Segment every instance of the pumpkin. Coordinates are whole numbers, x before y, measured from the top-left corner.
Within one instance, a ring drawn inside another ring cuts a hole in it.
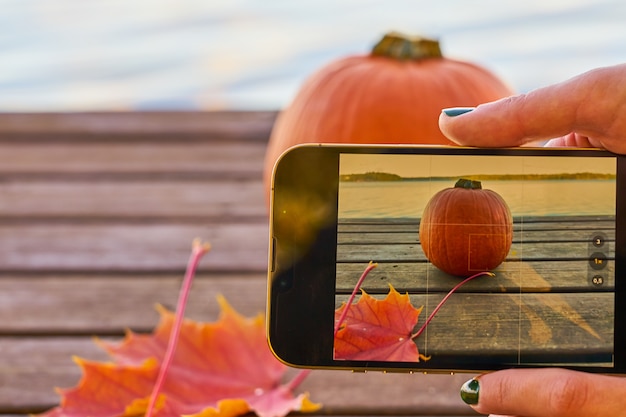
[[[266,152],[264,174],[267,190],[275,162],[283,151],[292,146],[303,143],[389,143],[452,144],[439,130],[438,117],[443,108],[455,106],[473,106],[514,94],[512,90],[492,73],[478,65],[443,57],[439,44],[436,40],[419,37],[410,37],[394,32],[384,36],[374,47],[370,54],[344,57],[328,64],[313,74],[304,83],[288,107],[279,113],[273,127]]]
[[[500,265],[506,257],[512,244],[512,217],[508,205],[500,195],[491,190],[483,189],[480,182],[461,178],[453,187],[439,191],[430,199],[425,208],[419,225],[419,235],[421,246],[428,260],[439,269],[452,275],[467,276],[483,271],[489,271]]]

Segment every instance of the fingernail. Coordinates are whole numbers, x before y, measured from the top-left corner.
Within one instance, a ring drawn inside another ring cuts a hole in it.
[[[460,115],[470,112],[476,108],[473,107],[456,107],[452,108],[446,108],[442,110],[446,115],[450,117],[454,117]]]
[[[480,388],[478,379],[472,378],[463,384],[460,390],[460,394],[461,398],[466,404],[470,405],[474,405],[478,404],[479,392]]]

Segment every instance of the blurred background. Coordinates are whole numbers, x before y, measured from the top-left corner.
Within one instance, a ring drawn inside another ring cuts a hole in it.
[[[366,53],[385,32],[395,30],[439,38],[446,57],[471,61],[490,69],[520,92],[558,81],[595,67],[626,62],[626,3],[622,0],[529,0],[513,2],[478,0],[466,1],[348,0],[57,0],[0,0],[0,111],[176,110],[277,110],[287,105],[307,76],[330,61],[348,55]]]

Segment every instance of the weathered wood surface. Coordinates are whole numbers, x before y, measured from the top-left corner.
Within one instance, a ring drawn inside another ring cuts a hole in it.
[[[590,294],[586,293],[538,293],[534,294],[459,294],[450,298],[428,327],[428,336],[416,340],[421,353],[432,354],[436,361],[437,356],[454,355],[470,363],[477,360],[482,352],[488,351],[493,354],[507,355],[517,360],[517,353],[521,352],[521,360],[532,355],[535,361],[552,362],[557,354],[561,363],[566,363],[572,356],[595,355],[598,362],[605,362],[612,354],[613,330],[612,310],[613,304],[613,293]],[[412,305],[418,308],[423,307],[417,327],[422,324],[445,294],[415,295],[411,294],[409,298]],[[338,305],[346,301],[348,296],[338,297]]]
[[[212,112],[206,113],[0,114],[0,414],[16,416],[45,410],[59,403],[55,387],[74,387],[80,378],[80,370],[71,358],[75,355],[100,361],[107,358],[93,342],[93,335],[119,341],[127,328],[147,332],[159,321],[154,307],[157,302],[173,309],[192,239],[198,236],[210,240],[214,250],[204,259],[190,299],[188,317],[209,322],[217,318],[216,294],[222,294],[243,314],[254,315],[266,309],[267,216],[261,177],[265,145],[276,113],[268,112],[247,113]],[[320,415],[474,415],[458,398],[458,388],[470,375],[353,374],[345,371],[314,371],[301,388],[310,392],[313,400],[325,404]]]
[[[468,282],[457,291],[462,292],[475,292],[479,291],[498,292],[519,292],[521,281],[525,292],[546,292],[557,288],[562,291],[571,291],[590,290],[591,285],[587,259],[555,263],[537,262],[517,262],[505,263],[496,270],[495,278],[486,278]],[[390,284],[397,288],[411,292],[426,291],[426,282],[430,291],[448,291],[459,282],[459,278],[448,275],[427,263],[397,262],[379,262],[377,268],[370,272],[363,285],[364,289],[372,293],[387,292]],[[365,261],[359,263],[342,263],[337,265],[337,285],[339,293],[351,293],[366,265]],[[602,286],[592,289],[597,292],[608,291],[614,289],[613,262],[608,262],[606,271],[607,279]]]
[[[516,357],[518,351],[536,361],[550,362],[557,359],[565,364],[572,356],[585,355],[584,360],[606,362],[613,350],[614,268],[611,246],[614,242],[614,219],[605,217],[578,217],[539,217],[514,220],[513,244],[505,262],[495,269],[495,277],[479,277],[461,287],[458,294],[450,298],[429,326],[427,342],[422,337],[416,341],[422,352],[430,352],[434,355],[453,355],[466,356],[468,361],[486,351]],[[337,258],[337,307],[347,300],[369,260],[378,263],[360,287],[380,299],[388,293],[390,284],[401,293],[408,293],[413,307],[425,306],[420,318],[422,322],[440,301],[461,279],[444,273],[428,262],[419,242],[419,219],[343,219],[339,226]],[[603,270],[590,268],[590,255],[600,250],[607,254]],[[604,242],[601,248],[593,246],[593,237],[602,236]],[[601,273],[605,278],[602,285],[596,285],[591,281]]]
[[[522,225],[518,218],[514,223],[513,243],[506,259],[495,271],[497,280],[478,280],[463,287],[461,291],[527,291],[577,291],[586,292],[609,291],[614,288],[614,265],[611,248],[614,243],[614,219],[605,217],[538,217],[524,220]],[[364,267],[370,261],[378,262],[380,266],[371,273],[372,278],[364,284],[372,291],[379,291],[391,282],[397,288],[412,291],[426,291],[427,281],[430,289],[450,289],[459,278],[451,277],[429,264],[419,242],[419,219],[362,219],[342,221],[339,226],[337,258],[338,266],[337,286],[340,292],[350,292]],[[590,255],[598,251],[608,253],[603,270],[607,278],[601,286],[591,284]],[[592,239],[601,234],[605,240],[603,248],[593,248]]]

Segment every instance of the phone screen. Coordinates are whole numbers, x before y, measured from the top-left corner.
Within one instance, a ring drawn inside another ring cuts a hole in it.
[[[489,149],[379,145],[310,145],[297,146],[284,154],[275,166],[271,202],[268,307],[268,340],[275,355],[287,364],[300,367],[416,371],[479,371],[518,367],[556,366],[602,373],[626,373],[626,332],[620,330],[626,321],[625,283],[622,279],[626,258],[626,158],[600,150],[548,149]]]
[[[480,366],[481,362],[527,366],[614,367],[616,183],[617,161],[614,157],[517,155],[448,155],[340,153],[336,219],[337,223],[333,359],[337,361],[420,362],[420,367]],[[356,284],[371,260],[376,263],[355,293]],[[458,286],[475,273],[479,275]]]

